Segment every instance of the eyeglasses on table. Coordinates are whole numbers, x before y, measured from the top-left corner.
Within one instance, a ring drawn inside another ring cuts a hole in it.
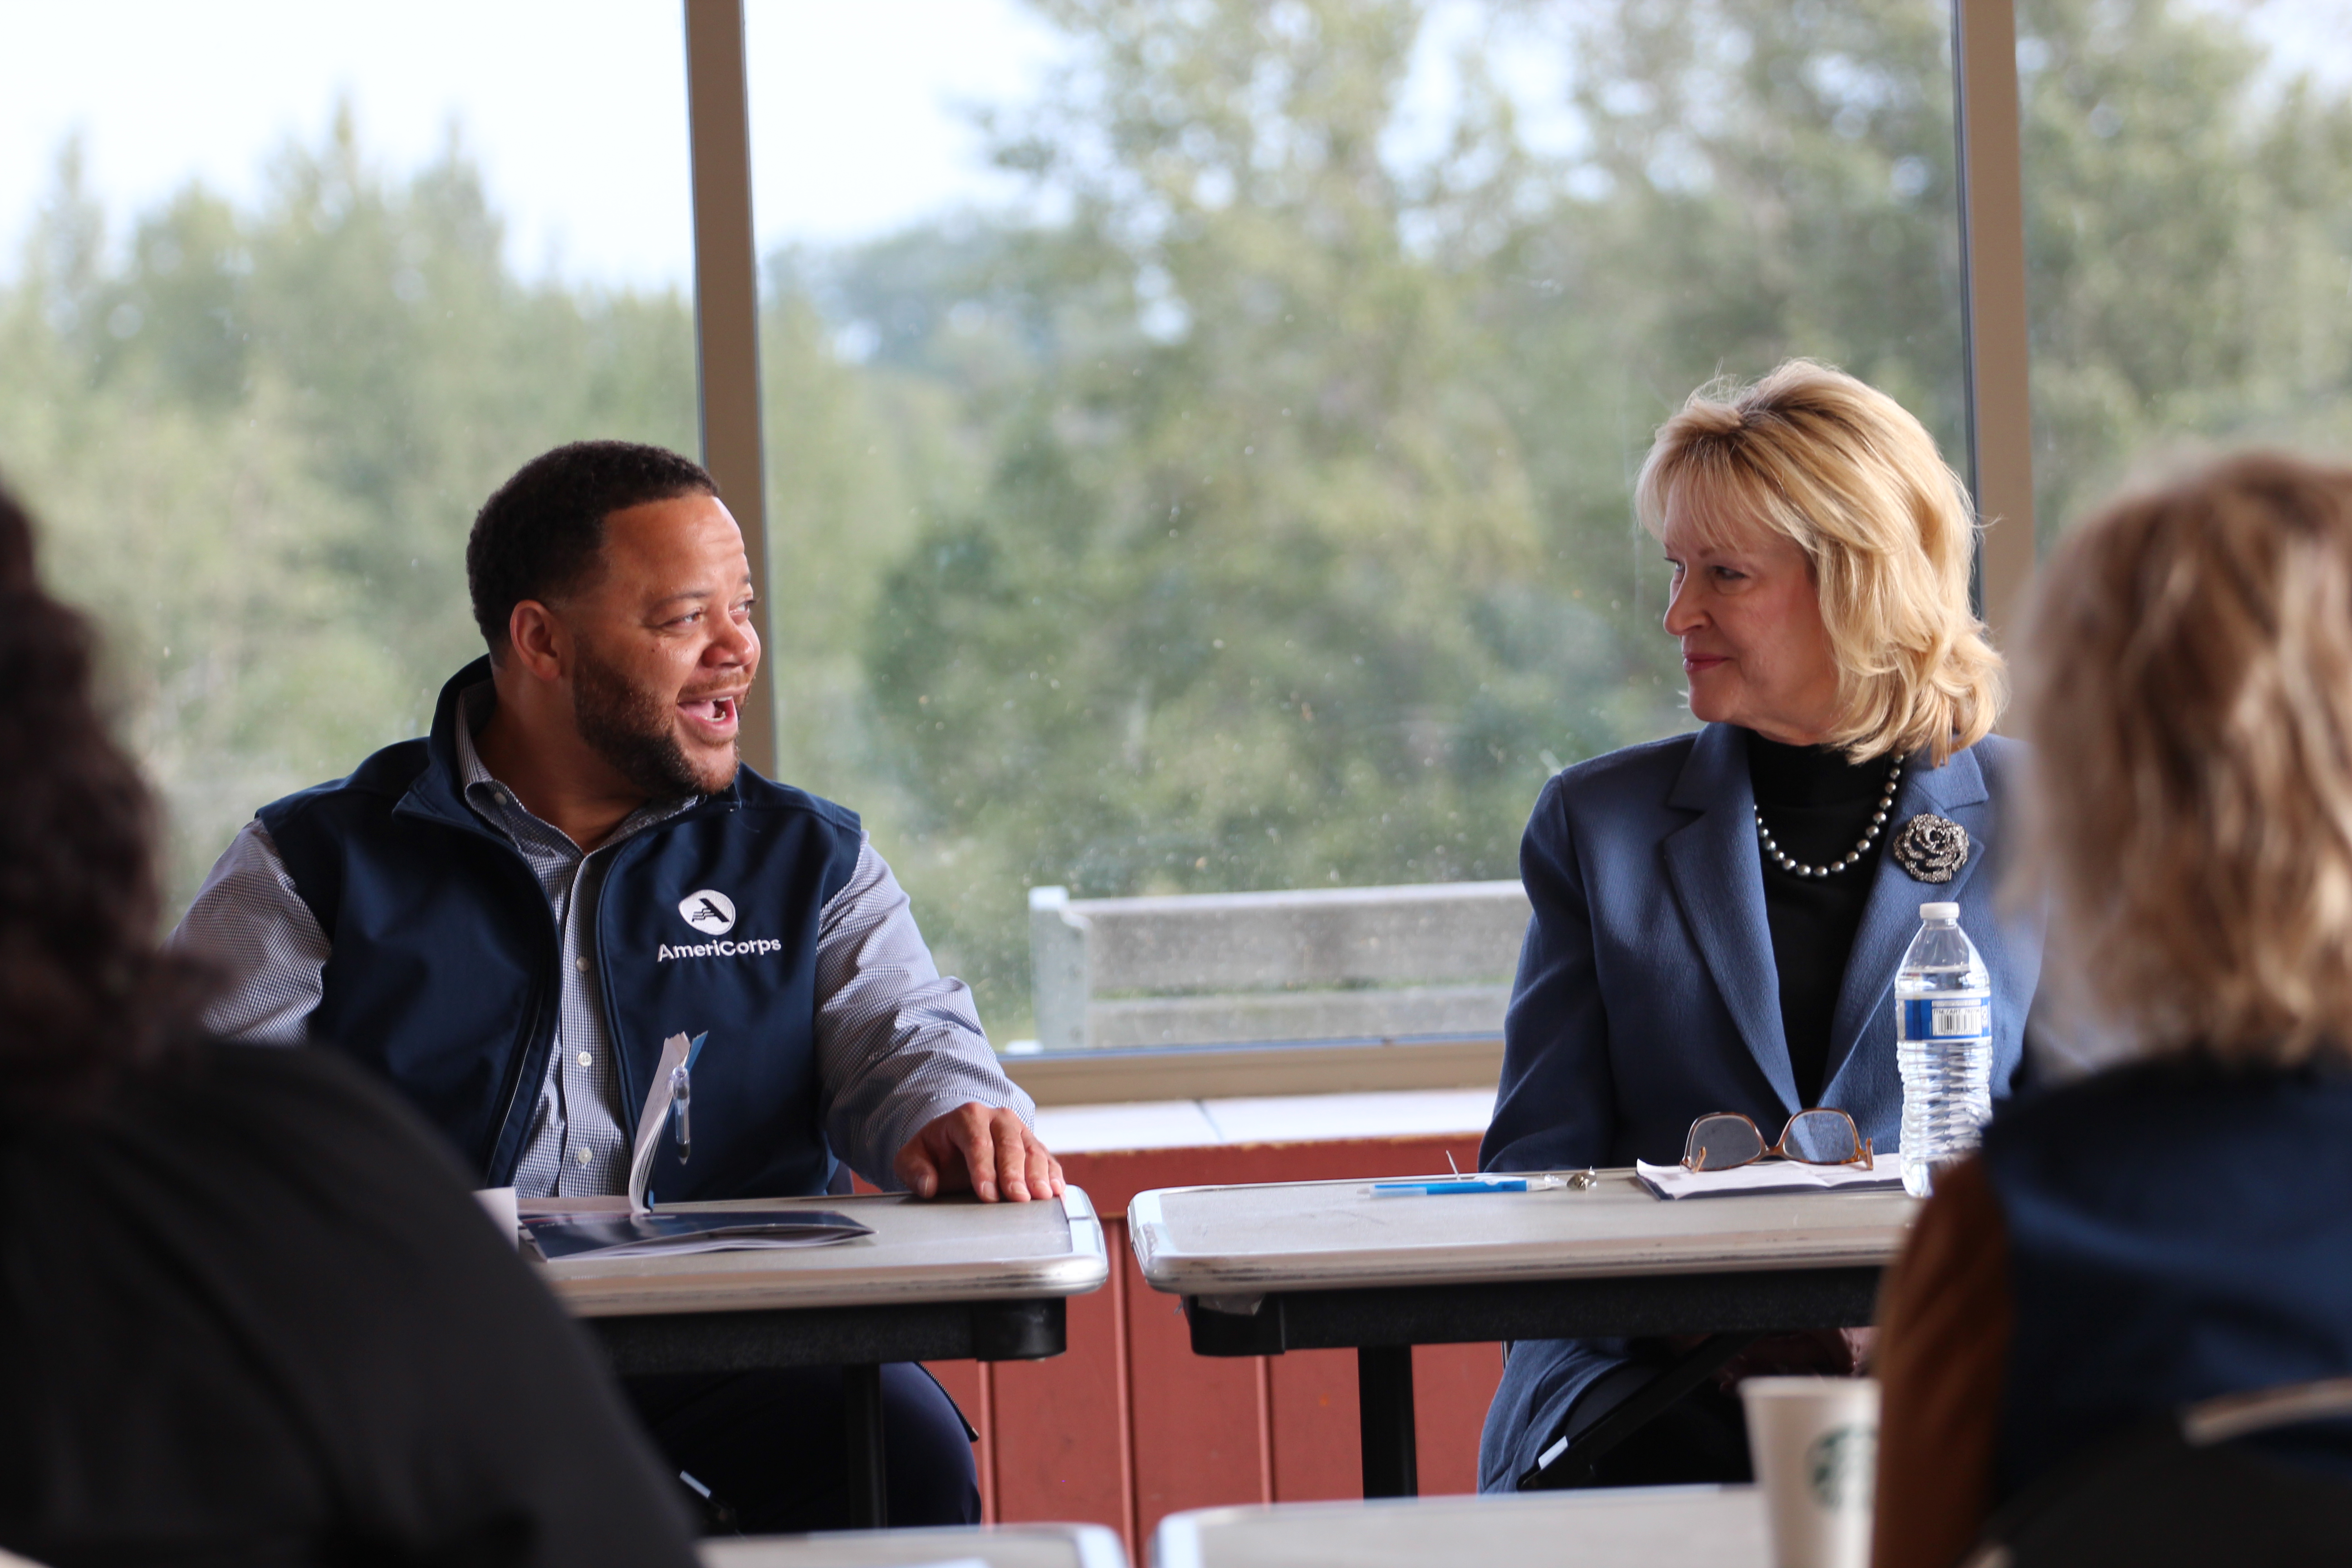
[[[1690,1127],[1682,1164],[1692,1172],[1717,1172],[1734,1169],[1770,1156],[1818,1165],[1861,1164],[1865,1170],[1875,1169],[1872,1141],[1863,1138],[1849,1113],[1832,1107],[1802,1110],[1788,1121],[1780,1140],[1768,1142],[1756,1121],[1738,1112],[1714,1112],[1698,1118]]]

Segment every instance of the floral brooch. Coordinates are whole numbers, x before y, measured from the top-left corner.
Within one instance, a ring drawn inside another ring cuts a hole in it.
[[[1890,851],[1900,867],[1916,881],[1934,884],[1948,883],[1969,858],[1971,845],[1965,828],[1954,821],[1931,814],[1920,814],[1905,822],[1891,842]]]

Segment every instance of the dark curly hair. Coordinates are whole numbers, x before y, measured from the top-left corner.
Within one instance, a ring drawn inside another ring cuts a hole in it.
[[[193,963],[159,950],[156,809],[137,767],[110,735],[91,691],[96,640],[86,619],[43,591],[37,575],[32,521],[11,496],[0,489],[0,1104],[82,1101],[99,1095],[123,1072],[169,1057],[197,1037],[196,1016],[208,991],[207,975]]]
[[[504,652],[513,606],[523,600],[545,600],[581,587],[589,577],[602,545],[605,519],[613,512],[690,494],[718,495],[717,484],[698,463],[662,447],[616,440],[592,440],[562,446],[530,460],[497,489],[478,511],[467,547],[467,569],[475,620],[494,657]]]

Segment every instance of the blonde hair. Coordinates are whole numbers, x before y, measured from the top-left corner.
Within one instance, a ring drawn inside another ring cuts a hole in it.
[[[1918,421],[1891,398],[1838,369],[1795,358],[1749,387],[1721,380],[1702,387],[1658,431],[1636,484],[1637,511],[1645,529],[1662,538],[1668,499],[1679,490],[1706,530],[1719,537],[1750,519],[1797,543],[1811,564],[1825,630],[1837,666],[1839,720],[1824,739],[1856,760],[1926,748],[1935,766],[1990,732],[2005,696],[2004,666],[1969,602],[1977,528],[1966,489]]]
[[[2198,1045],[2223,1054],[2294,1063],[2324,1041],[2352,1042],[2352,469],[2257,452],[2218,461],[2165,489],[2119,500],[2078,528],[2046,564],[2026,631],[2023,711],[2040,779],[2032,827],[2072,958],[2091,997],[2146,1050]]]

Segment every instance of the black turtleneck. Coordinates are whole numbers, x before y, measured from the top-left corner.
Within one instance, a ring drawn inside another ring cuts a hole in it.
[[[1887,834],[1884,830],[1857,864],[1825,878],[1805,878],[1784,870],[1761,849],[1764,899],[1780,990],[1780,1008],[1801,1105],[1816,1106],[1823,1086],[1835,1007],[1844,971]],[[1807,865],[1822,866],[1843,858],[1867,830],[1887,781],[1891,761],[1884,757],[1855,765],[1833,750],[1780,744],[1748,731],[1747,747],[1754,795],[1765,825],[1786,855]]]

